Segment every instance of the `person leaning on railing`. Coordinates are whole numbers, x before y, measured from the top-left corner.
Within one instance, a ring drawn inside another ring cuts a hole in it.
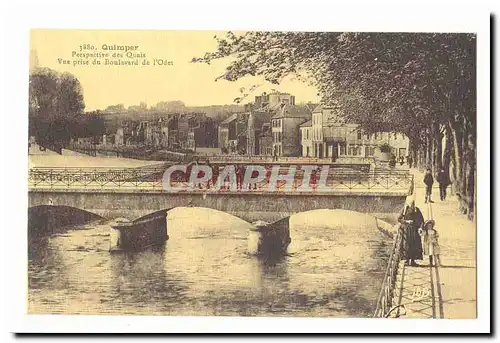
[[[403,256],[406,261],[406,265],[417,266],[416,260],[423,260],[423,255],[421,237],[419,231],[423,226],[424,222],[424,218],[419,208],[415,206],[415,202],[414,199],[408,199],[406,204],[397,221],[401,224],[401,228],[403,231]]]

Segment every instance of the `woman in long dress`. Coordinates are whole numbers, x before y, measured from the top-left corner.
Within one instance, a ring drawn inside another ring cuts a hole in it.
[[[415,206],[415,202],[412,201],[405,206],[398,219],[402,226],[404,235],[403,238],[403,255],[407,265],[417,266],[415,260],[423,260],[423,255],[421,238],[418,230],[423,228],[424,220],[422,213],[419,208]]]

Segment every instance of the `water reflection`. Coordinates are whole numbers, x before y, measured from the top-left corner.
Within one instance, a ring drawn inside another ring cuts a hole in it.
[[[258,258],[247,253],[248,224],[224,213],[203,209],[174,209],[168,216],[169,242],[163,247],[138,253],[110,255],[107,250],[109,243],[109,225],[94,224],[72,229],[38,242],[30,252],[29,271],[29,313],[91,313],[185,315],[238,315],[323,316],[368,316],[372,314],[387,261],[390,241],[372,226],[373,217],[343,212],[311,212],[292,217],[291,224],[292,243],[287,256]]]

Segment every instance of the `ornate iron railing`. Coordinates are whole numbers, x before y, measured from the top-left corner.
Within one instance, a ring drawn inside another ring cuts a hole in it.
[[[333,162],[331,157],[322,158],[310,157],[304,157],[302,156],[296,157],[276,156],[266,155],[207,155],[198,157],[203,158],[210,159],[210,162],[225,162],[229,163],[231,162],[238,163],[236,162],[249,163],[255,162],[272,163],[321,164],[329,164]],[[335,159],[335,163],[342,164],[342,163],[355,164],[369,164],[371,165],[375,163],[374,158],[370,157],[362,157],[340,156]]]
[[[379,295],[374,316],[374,317],[385,318],[389,316],[391,311],[394,307],[394,299],[396,283],[398,275],[399,267],[401,261],[404,253],[405,229],[404,225],[400,225],[394,239],[393,247],[391,252]]]
[[[76,189],[136,189],[163,190],[163,175],[168,165],[158,167],[120,168],[30,168],[28,176],[28,184],[31,189],[41,188]],[[346,168],[330,168],[329,173],[323,185],[336,191],[345,192],[383,192],[394,191],[400,193],[406,193],[411,189],[413,178],[412,174],[402,171],[372,171],[368,172]],[[300,166],[296,166],[293,191],[302,185],[304,173]],[[310,183],[314,190],[321,191],[320,173],[317,173],[312,179]],[[186,175],[181,172],[175,172],[172,177],[172,182],[187,182]],[[255,190],[263,191],[268,183],[271,172],[268,168],[266,178],[256,186]],[[290,166],[281,166],[280,174],[287,174]],[[278,188],[284,186],[286,182],[278,181]]]

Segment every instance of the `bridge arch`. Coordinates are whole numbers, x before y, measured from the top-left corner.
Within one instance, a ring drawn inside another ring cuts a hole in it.
[[[246,223],[247,224],[251,225],[251,222],[231,212],[223,211],[208,207],[198,206],[178,206],[174,207],[169,207],[156,211],[149,213],[138,218],[134,219],[134,221],[143,220],[162,214],[168,215],[168,213],[173,213],[175,210],[184,209],[200,210],[207,211],[214,213],[219,214],[224,216],[228,216],[230,218],[236,219]]]
[[[58,232],[61,228],[73,225],[78,225],[97,220],[103,219],[103,217],[91,212],[71,206],[63,205],[36,205],[28,208],[28,232],[30,237],[34,237],[52,234]]]

